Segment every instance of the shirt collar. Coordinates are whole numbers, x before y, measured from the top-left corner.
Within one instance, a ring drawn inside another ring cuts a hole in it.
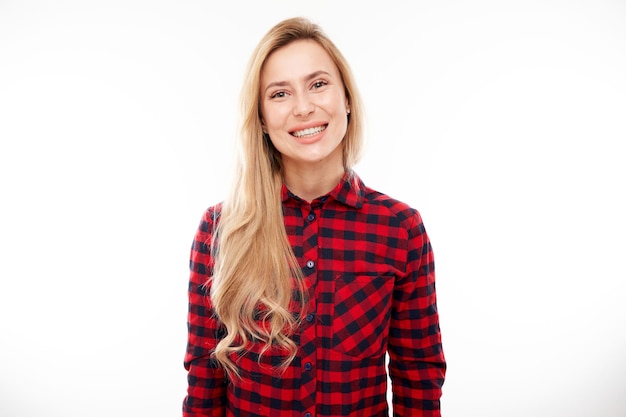
[[[348,170],[344,174],[341,180],[333,190],[327,194],[316,199],[324,202],[329,199],[333,199],[345,205],[359,209],[363,206],[363,202],[365,193],[365,185],[354,171]],[[297,196],[290,192],[283,183],[281,191],[281,200],[284,202],[291,198],[301,200]]]

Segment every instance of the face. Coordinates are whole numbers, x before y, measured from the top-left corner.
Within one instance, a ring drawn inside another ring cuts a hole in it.
[[[311,40],[300,40],[293,42],[271,54],[266,61],[261,74],[261,105],[263,128],[269,135],[274,146],[281,154],[285,170],[297,166],[306,166],[319,167],[323,164],[329,164],[343,168],[341,143],[347,130],[347,115],[349,108],[341,76],[330,56],[319,44]]]

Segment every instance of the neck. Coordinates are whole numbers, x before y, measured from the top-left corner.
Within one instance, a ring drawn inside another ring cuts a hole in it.
[[[292,193],[309,202],[332,191],[341,179],[345,172],[342,164],[329,166],[301,166],[303,165],[289,166],[292,164],[284,164],[284,181],[286,186]]]

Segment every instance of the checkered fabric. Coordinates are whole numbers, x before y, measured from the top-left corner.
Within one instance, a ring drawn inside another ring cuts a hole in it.
[[[188,341],[184,364],[188,372],[188,392],[183,404],[183,416],[334,417],[388,417],[386,352],[389,356],[388,372],[392,382],[394,417],[440,416],[440,400],[446,367],[442,346],[436,302],[434,260],[430,242],[419,213],[407,205],[366,187],[356,174],[348,173],[332,192],[309,203],[297,197],[283,187],[282,196],[285,224],[288,237],[301,266],[310,296],[306,316],[300,329],[293,337],[299,347],[298,355],[284,373],[277,372],[273,366],[281,362],[285,354],[274,348],[259,358],[260,346],[252,344],[238,362],[243,378],[229,381],[211,357],[212,350],[224,331],[213,313],[206,283],[213,267],[209,246],[214,225],[219,216],[220,205],[208,209],[202,218],[192,246],[190,263]]]

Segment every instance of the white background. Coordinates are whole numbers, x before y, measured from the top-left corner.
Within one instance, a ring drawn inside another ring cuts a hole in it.
[[[349,59],[368,108],[368,150],[357,171],[367,184],[420,209],[435,249],[442,332],[449,368],[442,404],[446,417],[563,416],[626,417],[625,203],[626,75],[626,3],[622,1],[419,1],[415,2],[309,1],[222,2],[162,0],[62,1],[0,0],[0,416],[178,416],[187,385],[182,363],[185,346],[187,266],[190,243],[203,210],[223,198],[230,173],[237,104],[244,67],[255,44],[272,25],[286,17],[305,15],[321,25]]]

